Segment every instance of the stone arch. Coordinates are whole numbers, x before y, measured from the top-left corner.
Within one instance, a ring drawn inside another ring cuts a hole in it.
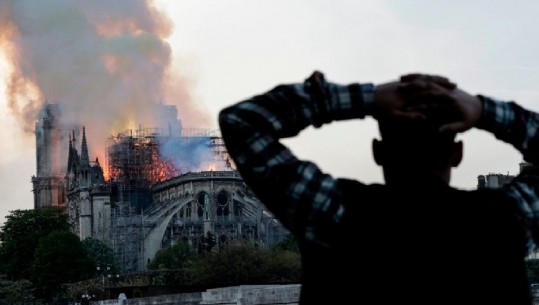
[[[230,207],[232,199],[231,200],[232,197],[229,191],[225,189],[222,189],[217,192],[215,196],[216,208],[216,216],[222,218],[227,218],[230,214]]]
[[[146,217],[145,221],[146,220],[151,220],[151,218],[155,218],[159,219],[156,226],[149,228],[144,237],[143,259],[141,260],[142,262],[148,259],[153,259],[158,250],[161,249],[161,244],[166,230],[173,217],[181,208],[185,206],[190,202],[191,202],[192,198],[182,198],[173,201],[165,208],[160,211],[158,215],[154,215],[151,217]]]
[[[212,214],[211,199],[210,195],[207,191],[203,190],[199,192],[198,193],[196,197],[197,209],[197,214],[198,218],[206,220],[210,220]]]

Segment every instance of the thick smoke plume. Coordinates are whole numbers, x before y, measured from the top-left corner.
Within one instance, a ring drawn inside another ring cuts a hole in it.
[[[171,47],[165,40],[172,32],[173,23],[149,1],[141,0],[117,1],[100,0],[84,1],[62,0],[0,0],[0,46],[7,56],[11,69],[7,91],[11,113],[17,118],[24,129],[33,130],[38,113],[45,101],[60,104],[62,114],[61,119],[64,126],[76,126],[85,125],[92,155],[103,153],[106,137],[116,132],[140,126],[155,126],[159,119],[159,102],[177,105],[181,116],[182,112],[197,112],[190,102],[187,88],[175,86],[175,98],[164,96],[166,83],[170,81]]]

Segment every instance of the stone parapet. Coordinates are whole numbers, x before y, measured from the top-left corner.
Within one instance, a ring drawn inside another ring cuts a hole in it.
[[[202,292],[196,292],[194,293],[190,293],[172,294],[141,298],[135,298],[124,300],[124,302],[120,299],[116,299],[97,301],[91,302],[91,305],[197,305],[201,304],[202,298]]]
[[[293,285],[247,285],[210,289],[202,293],[202,300],[201,305],[218,304],[247,305],[296,304],[299,302],[300,286],[298,283]]]
[[[297,305],[299,301],[300,290],[301,284],[291,284],[287,285],[246,285],[209,289],[203,292],[174,294],[151,297],[128,299],[121,304],[119,299],[97,301],[91,302],[91,305],[192,305],[257,305]]]

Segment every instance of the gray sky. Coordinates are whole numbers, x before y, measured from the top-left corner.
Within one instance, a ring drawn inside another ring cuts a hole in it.
[[[213,118],[203,126],[216,128],[217,113],[221,108],[267,90],[280,83],[301,82],[315,70],[324,72],[328,80],[340,83],[361,82],[379,83],[395,79],[400,75],[412,72],[436,73],[449,77],[465,90],[514,101],[539,112],[539,30],[536,23],[539,1],[429,1],[425,0],[403,1],[379,1],[260,0],[226,1],[221,0],[191,1],[159,0],[156,5],[164,8],[174,24],[174,31],[168,39],[172,49],[174,70],[188,84],[190,97]],[[299,156],[316,162],[326,171],[336,176],[356,178],[369,183],[382,181],[381,171],[373,162],[370,147],[372,138],[377,137],[376,124],[371,118],[363,121],[338,122],[318,130],[308,129],[297,138],[286,141]],[[31,133],[24,133],[9,114],[4,97],[6,73],[0,72],[0,193],[4,195],[0,203],[0,223],[9,210],[33,208],[30,178],[35,172],[35,141]],[[521,157],[513,148],[496,140],[490,134],[474,130],[460,136],[465,146],[464,162],[454,171],[452,185],[468,189],[475,188],[478,175],[491,172],[516,174]],[[6,61],[0,55],[0,71],[9,71]],[[168,90],[173,91],[174,84]]]

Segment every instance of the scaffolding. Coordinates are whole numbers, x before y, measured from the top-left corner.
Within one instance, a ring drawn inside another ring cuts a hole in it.
[[[129,201],[120,201],[115,203],[111,210],[112,228],[112,246],[119,259],[121,269],[123,273],[131,273],[139,271],[139,260],[141,253],[141,249],[143,241],[142,236],[142,226],[141,226],[143,215],[137,212],[137,210]]]
[[[112,205],[111,213],[112,227],[112,245],[120,260],[122,271],[126,273],[138,271],[139,267],[139,259],[143,242],[142,231],[142,223],[143,219],[142,210],[151,203],[150,187],[153,183],[173,177],[178,174],[172,165],[161,159],[159,151],[160,147],[161,133],[157,128],[140,128],[123,132],[109,138],[107,145],[106,158],[108,177],[111,185]]]
[[[216,170],[225,170],[236,169],[227,151],[225,146],[224,141],[218,129],[191,128],[188,129],[182,129],[181,135],[184,140],[189,141],[196,141],[201,139],[205,140],[207,144],[214,154],[215,159],[212,161],[217,162],[223,162],[224,160],[225,167]]]
[[[230,169],[230,159],[221,136],[217,130],[197,128],[189,129],[183,129],[180,136],[165,136],[158,128],[140,128],[136,130],[129,130],[110,137],[107,147],[107,166],[108,178],[129,185],[130,188],[147,188],[154,184],[177,176],[186,172],[207,170],[203,168],[189,167],[174,161],[170,155],[174,157],[181,156],[186,164],[193,163],[192,159],[201,156],[194,156],[193,148],[198,145],[208,148],[212,155],[204,156],[210,162],[225,162]],[[168,156],[162,152],[163,147],[170,147]]]
[[[160,153],[160,147],[161,143],[164,138],[156,129],[139,129],[134,132],[130,131],[119,134],[110,138],[107,147],[107,162],[109,178],[115,181],[125,184],[131,189],[148,188],[151,184],[171,178],[179,174],[171,163],[163,159]]]

